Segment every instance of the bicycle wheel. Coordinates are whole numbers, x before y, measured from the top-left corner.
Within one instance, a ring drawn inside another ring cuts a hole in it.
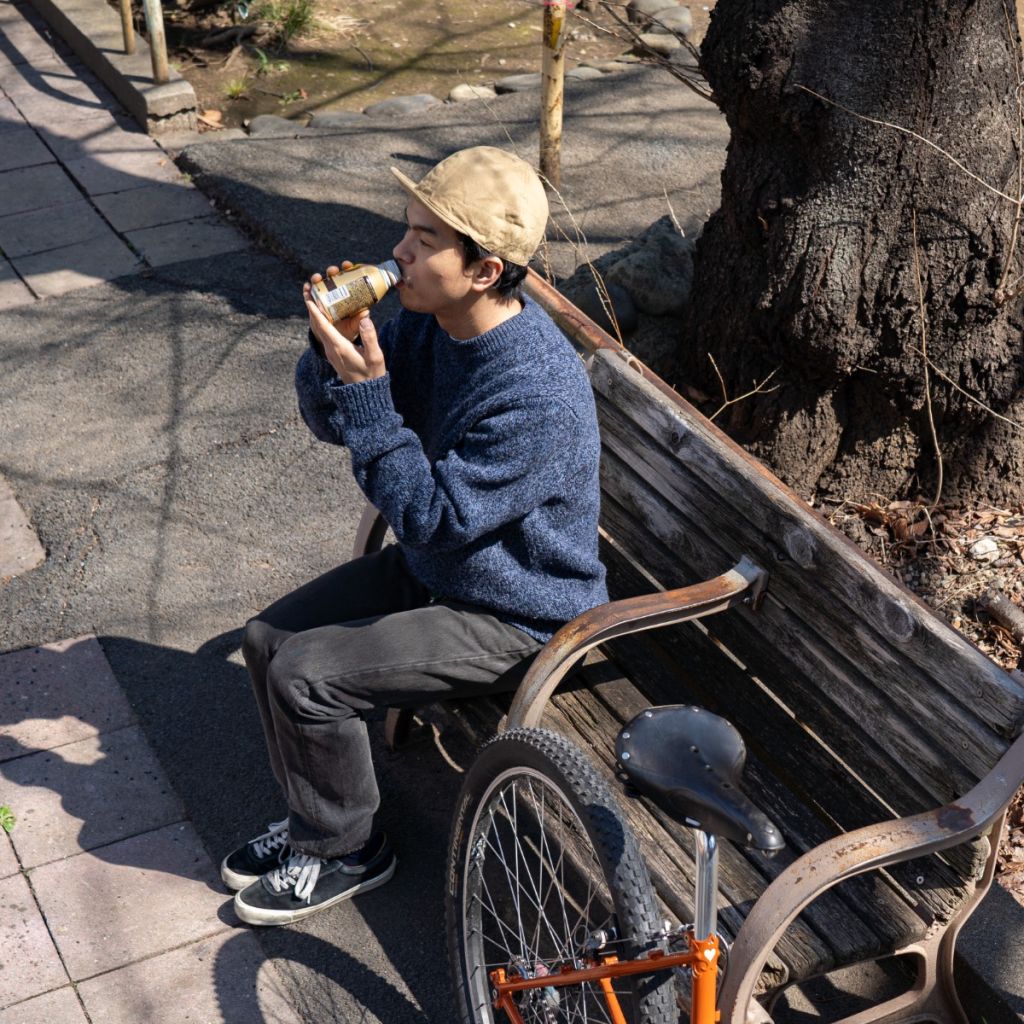
[[[462,1020],[467,1024],[505,1024],[505,1012],[494,1009],[490,971],[499,967],[523,977],[539,977],[593,958],[595,950],[625,959],[655,944],[660,921],[649,878],[636,841],[608,788],[575,745],[543,729],[515,729],[496,738],[482,749],[463,784],[452,833],[446,891],[446,912],[450,962]],[[540,1024],[594,1024],[613,1020],[598,983],[542,988],[520,993],[516,1002],[523,1020]],[[614,991],[627,1020],[637,1024],[662,1024],[678,1018],[669,971],[649,976],[614,979]]]

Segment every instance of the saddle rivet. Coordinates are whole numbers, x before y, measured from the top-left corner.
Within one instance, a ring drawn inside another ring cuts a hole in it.
[[[622,738],[628,740],[630,737],[630,733],[628,732],[624,732],[621,734]]]
[[[653,712],[649,710],[644,712],[644,716],[648,718],[652,718],[653,716]]]
[[[629,752],[622,752],[621,757],[622,760],[626,760],[630,759],[630,756]]]
[[[918,875],[916,878],[916,885],[923,885],[925,881],[925,877],[922,875]]]

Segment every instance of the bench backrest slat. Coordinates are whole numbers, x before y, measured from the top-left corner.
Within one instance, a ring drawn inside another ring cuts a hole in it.
[[[633,522],[618,523],[617,529],[646,531],[663,549],[655,577],[672,586],[721,572],[745,553],[770,571],[769,599],[758,617],[745,612],[749,629],[730,629],[735,638],[751,634],[745,659],[756,655],[758,646],[772,645],[775,657],[792,663],[833,707],[817,716],[825,728],[831,714],[869,739],[861,753],[889,750],[898,768],[916,775],[930,796],[944,800],[959,793],[993,764],[1024,720],[1024,689],[873,564],[754,462],[682,403],[674,403],[610,351],[594,356],[590,373],[599,404],[606,454],[603,485],[609,498],[618,501]],[[635,556],[644,561],[644,544],[631,544]]]

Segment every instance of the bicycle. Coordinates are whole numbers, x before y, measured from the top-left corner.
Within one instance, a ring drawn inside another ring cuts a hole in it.
[[[611,792],[580,749],[558,734],[538,728],[517,728],[499,735],[482,748],[462,787],[452,831],[446,891],[449,954],[461,1017],[464,1024],[563,1024],[598,1021],[613,1024],[665,1024],[679,1017],[672,981],[675,971],[691,972],[690,1024],[714,1024],[723,945],[716,931],[717,845],[721,837],[771,853],[784,846],[781,833],[738,788],[746,751],[740,734],[723,718],[694,706],[672,705],[647,709],[621,728],[615,744],[619,779],[695,831],[696,865],[695,922],[672,933],[661,917],[638,843]]]

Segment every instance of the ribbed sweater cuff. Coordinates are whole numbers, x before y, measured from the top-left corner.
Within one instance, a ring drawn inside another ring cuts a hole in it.
[[[352,426],[366,426],[381,422],[382,418],[394,410],[390,388],[390,375],[386,375],[370,380],[347,384],[338,381],[329,383],[328,388],[338,407],[344,415],[345,424]]]

